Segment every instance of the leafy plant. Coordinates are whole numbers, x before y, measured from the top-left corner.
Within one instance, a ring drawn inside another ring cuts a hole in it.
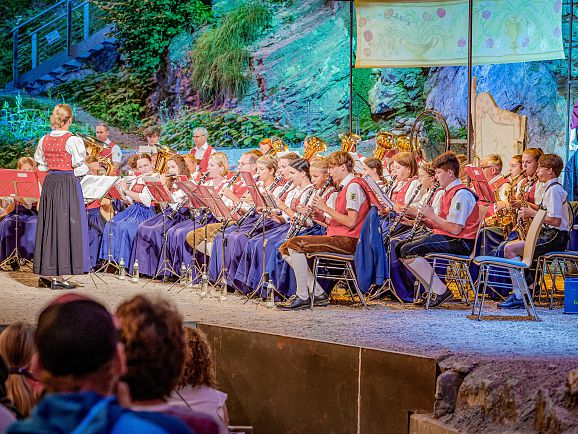
[[[0,97],[0,144],[0,167],[14,168],[18,159],[24,155],[33,156],[38,139],[50,131],[50,125],[49,120],[51,111],[53,107],[50,103],[45,103],[18,95],[14,97]],[[71,128],[72,132],[92,133],[90,125],[75,122]]]
[[[248,69],[249,68],[250,54],[247,47],[257,39],[264,29],[271,24],[271,13],[268,7],[259,2],[254,2],[242,5],[225,16],[219,26],[202,34],[196,42],[191,54],[191,84],[199,90],[205,101],[212,102],[219,104],[229,99],[242,96],[247,90],[250,80]]]
[[[183,150],[191,148],[193,141],[193,128],[204,126],[209,132],[209,141],[213,146],[224,147],[256,148],[263,138],[274,136],[280,137],[290,145],[295,145],[301,142],[305,137],[304,133],[290,129],[277,126],[262,120],[257,115],[240,115],[222,110],[218,111],[197,111],[189,109],[184,109],[173,119],[165,123],[162,128],[161,142],[175,149]]]
[[[111,72],[92,75],[82,79],[69,82],[56,86],[50,90],[51,95],[58,97],[65,97],[79,104],[88,112],[94,116],[108,123],[126,131],[135,130],[140,126],[142,117],[146,115],[146,106],[145,101],[150,88],[143,86],[133,75],[126,73]]]
[[[211,7],[200,0],[98,0],[98,4],[106,13],[108,17],[115,25],[115,33],[121,43],[119,49],[127,61],[127,68],[132,72],[142,81],[147,81],[160,69],[164,68],[169,45],[173,37],[184,30],[190,31],[204,25],[212,20]]]

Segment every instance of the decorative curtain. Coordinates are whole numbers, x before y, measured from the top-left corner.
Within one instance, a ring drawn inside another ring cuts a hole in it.
[[[468,0],[356,0],[357,22],[357,46],[356,67],[362,68],[381,67],[413,67],[463,65],[467,64],[468,36]],[[473,60],[474,64],[520,62],[559,59],[564,58],[561,22],[562,0],[475,0],[473,14]]]

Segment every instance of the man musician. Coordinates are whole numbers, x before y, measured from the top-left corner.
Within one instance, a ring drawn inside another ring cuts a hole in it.
[[[103,122],[96,126],[96,138],[106,144],[108,147],[103,149],[98,156],[107,158],[111,160],[114,166],[116,173],[118,173],[120,168],[122,157],[122,152],[120,147],[112,142],[109,138],[110,130],[109,125]]]
[[[198,127],[193,130],[193,138],[194,146],[189,153],[194,156],[197,162],[198,166],[198,170],[201,172],[205,172],[207,169],[210,156],[215,152],[214,148],[209,145],[207,141],[208,135],[208,131],[203,127]]]

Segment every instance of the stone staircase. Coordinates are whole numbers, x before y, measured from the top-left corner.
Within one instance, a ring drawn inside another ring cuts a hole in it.
[[[16,27],[12,30],[13,40],[13,80],[7,84],[5,90],[24,89],[31,94],[37,94],[57,84],[91,74],[90,70],[97,71],[105,71],[111,69],[118,59],[116,38],[109,36],[113,28],[106,20],[104,13],[90,0],[62,0],[39,14]]]

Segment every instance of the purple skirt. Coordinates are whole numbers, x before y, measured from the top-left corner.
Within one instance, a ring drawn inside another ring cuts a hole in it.
[[[148,276],[154,276],[162,260],[163,240],[163,230],[167,231],[176,225],[184,221],[188,218],[188,210],[183,208],[174,214],[173,218],[169,219],[168,216],[173,212],[172,208],[168,208],[162,213],[158,214],[142,223],[138,227],[135,241],[133,244],[132,258],[139,263],[139,273]],[[131,274],[133,271],[134,260],[130,265],[129,269]]]
[[[91,208],[86,210],[88,225],[89,246],[90,258],[90,264],[93,269],[95,268],[98,261],[103,232],[106,222],[101,213],[100,208]]]
[[[85,207],[80,183],[72,171],[49,171],[44,182],[40,199],[34,255],[33,273],[46,276],[75,275],[86,273],[90,271],[90,265],[88,227]]]
[[[17,204],[15,209],[4,218],[0,223],[0,261],[4,260],[14,252],[16,247],[16,222],[18,222],[18,252],[21,257],[28,260],[33,259],[36,234],[37,218],[37,214],[35,210],[29,209],[19,204]]]
[[[155,214],[154,210],[139,203],[134,203],[108,221],[105,227],[100,252],[100,259],[106,259],[110,250],[111,257],[118,263],[122,258],[127,268],[132,264],[132,248],[138,227],[141,223],[153,217]]]

